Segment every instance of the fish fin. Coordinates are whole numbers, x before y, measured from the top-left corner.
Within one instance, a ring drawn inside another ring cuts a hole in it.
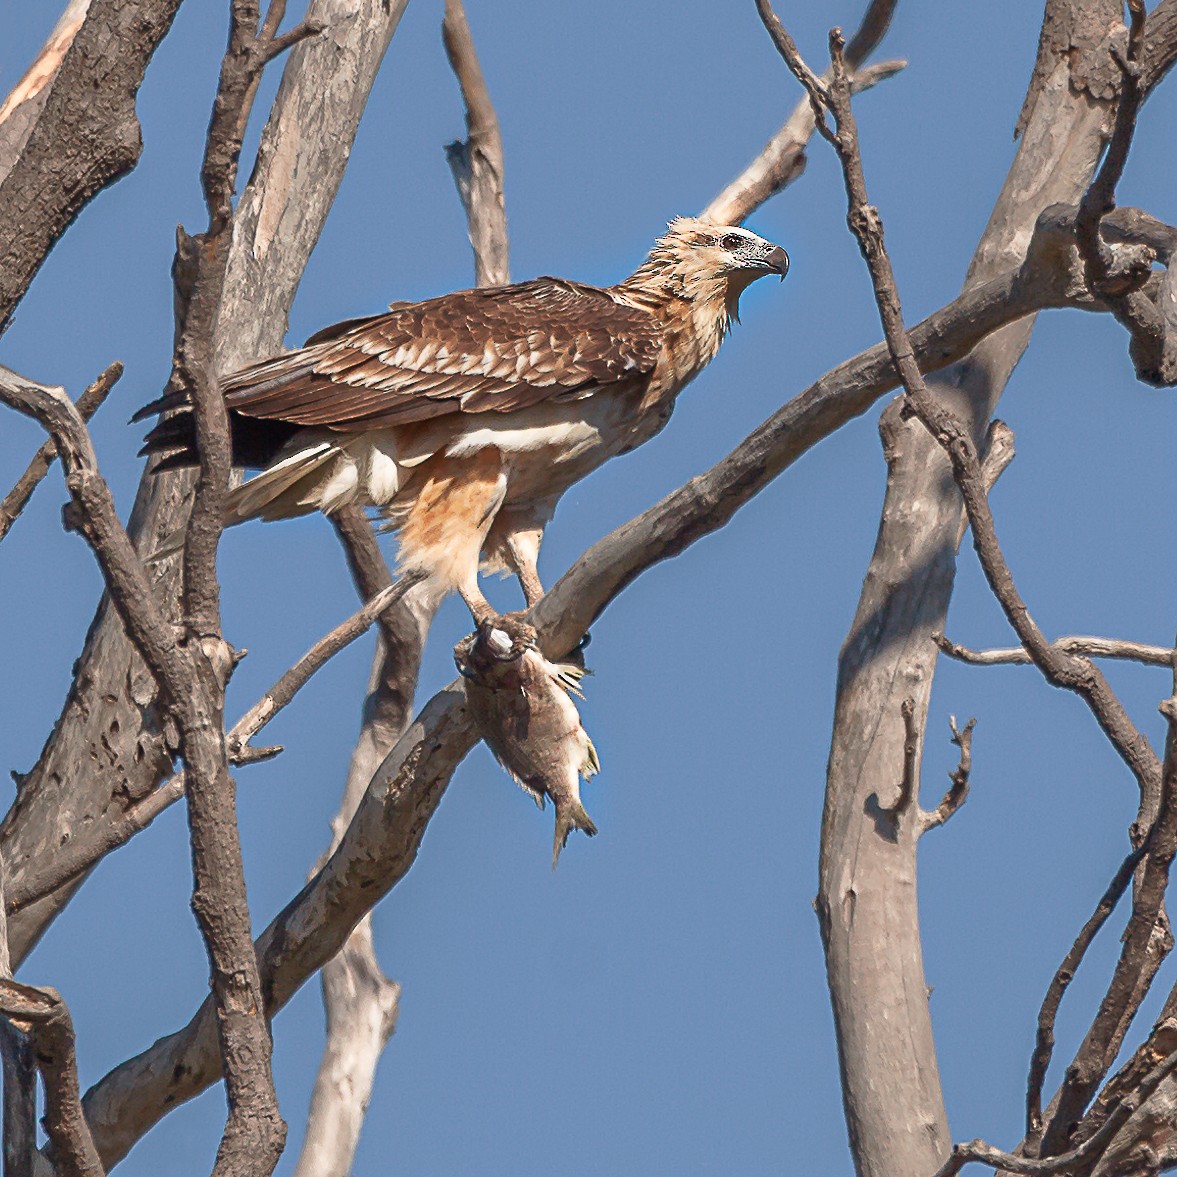
[[[565,846],[572,828],[580,829],[589,837],[595,836],[599,831],[582,805],[576,801],[557,809],[552,864],[553,872],[556,868],[561,851]]]

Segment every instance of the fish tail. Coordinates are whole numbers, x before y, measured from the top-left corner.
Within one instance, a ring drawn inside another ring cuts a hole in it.
[[[580,829],[589,837],[595,836],[599,831],[582,805],[577,801],[573,801],[561,806],[557,810],[553,850],[552,869],[556,869],[561,851],[564,847],[572,829]]]

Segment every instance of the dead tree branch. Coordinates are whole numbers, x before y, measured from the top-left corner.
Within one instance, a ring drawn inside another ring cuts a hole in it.
[[[920,835],[931,829],[941,826],[953,816],[967,800],[970,784],[972,761],[971,742],[976,720],[972,717],[962,730],[957,728],[955,717],[950,717],[951,741],[961,750],[958,765],[950,774],[951,786],[933,811],[920,811]]]
[[[1150,746],[1132,722],[1098,669],[1086,659],[1058,655],[1038,630],[1016,590],[997,541],[974,440],[955,417],[928,392],[903,325],[900,302],[885,247],[879,214],[868,202],[846,76],[841,63],[841,38],[835,29],[830,39],[834,78],[825,91],[797,55],[794,46],[778,38],[783,54],[816,103],[829,108],[836,125],[827,135],[841,159],[849,204],[848,222],[867,262],[891,355],[902,380],[910,408],[946,452],[965,503],[978,555],[987,579],[1015,631],[1050,683],[1078,692],[1138,781],[1142,798],[1162,788],[1161,767]],[[1043,1136],[1043,1150],[1049,1157],[1060,1153],[1071,1132],[1071,1125],[1093,1095],[1116,1054],[1130,1018],[1156,970],[1161,955],[1152,946],[1172,858],[1177,851],[1177,809],[1166,786],[1162,791],[1157,819],[1150,832],[1143,871],[1116,971],[1096,1018],[1067,1075],[1051,1121]]]
[[[105,1177],[80,1100],[73,1026],[65,1003],[55,990],[28,986],[9,979],[0,979],[0,1012],[29,1036],[45,1091],[44,1127],[49,1139],[46,1155],[58,1177]]]
[[[466,110],[467,140],[453,142],[446,147],[446,155],[467,215],[469,235],[475,258],[476,286],[504,285],[510,281],[503,176],[503,150],[498,118],[481,70],[472,36],[461,0],[446,0],[442,31],[447,57],[460,86]]]
[[[0,504],[0,541],[5,537],[48,471],[57,455],[56,445],[50,440],[43,444],[26,469]],[[83,421],[88,423],[114,385],[123,374],[123,365],[116,360],[82,393],[77,402],[78,411]]]
[[[307,682],[326,662],[369,629],[377,618],[396,606],[418,581],[414,575],[379,591],[374,598],[317,642],[226,732],[225,741],[230,765],[244,765],[271,758],[283,751],[281,745],[256,749],[249,742],[287,706]],[[22,877],[20,884],[7,889],[7,912],[14,915],[91,869],[102,857],[121,846],[146,827],[170,805],[185,795],[186,772],[175,774],[108,826],[102,843],[68,843],[57,856]]]
[[[55,242],[96,194],[133,169],[142,150],[134,100],[150,59],[170,27],[180,0],[92,0],[81,24],[44,55],[47,77],[40,86],[44,98],[21,137],[2,146],[19,154],[0,156],[0,254],[6,261],[0,276],[0,327],[7,322]]]
[[[1081,635],[1056,638],[1051,644],[1055,651],[1062,655],[1075,655],[1087,658],[1104,658],[1137,662],[1146,665],[1169,667],[1172,662],[1173,650],[1166,647],[1128,641]],[[951,658],[972,665],[1028,665],[1034,663],[1030,653],[1023,647],[976,650],[951,641],[943,635],[935,634],[933,638],[941,651]]]
[[[699,216],[718,224],[740,224],[757,208],[801,175],[806,163],[805,149],[814,131],[813,111],[807,101],[801,101],[784,124],[743,172],[724,188]],[[847,46],[846,59],[853,73],[852,84],[856,93],[868,89],[903,69],[906,62],[892,61],[862,68],[862,64],[884,38],[893,15],[896,0],[872,0],[857,31]]]
[[[1042,1089],[1055,1044],[1054,1025],[1062,999],[1096,935],[1106,922],[1125,893],[1144,854],[1144,847],[1137,847],[1132,850],[1124,860],[1055,973],[1045,995],[1038,1015],[1035,1048],[1031,1059],[1027,1088],[1026,1111],[1026,1146],[1034,1152],[1038,1152],[1044,1127],[1042,1108]]]
[[[403,0],[313,0],[307,18],[332,29],[331,37],[306,40],[292,50],[250,181],[240,199],[217,328],[218,370],[225,371],[280,349],[290,303],[339,183],[367,93],[404,6]],[[150,677],[108,603],[103,603],[91,630],[70,695],[35,767],[22,779],[21,802],[6,818],[0,837],[14,882],[58,852],[57,830],[65,819],[91,847],[99,847],[121,821],[171,774],[171,761]],[[191,476],[171,474],[142,481],[129,528],[142,550],[151,550],[183,524],[190,506]],[[22,959],[72,894],[76,882],[21,911],[11,922],[14,959]],[[180,597],[174,563],[155,572],[160,598],[171,603]]]

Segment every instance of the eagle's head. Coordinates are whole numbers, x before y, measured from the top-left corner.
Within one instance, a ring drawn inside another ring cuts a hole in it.
[[[789,257],[784,249],[743,227],[720,225],[694,218],[678,217],[669,223],[667,232],[657,239],[646,261],[626,284],[649,292],[676,295],[695,303],[714,303],[734,319],[739,296],[750,283],[768,274],[775,274],[783,279],[789,269]]]
[[[690,260],[712,273],[745,280],[744,285],[767,274],[776,274],[783,280],[789,269],[789,257],[784,249],[743,227],[718,225],[694,218],[678,217],[670,222],[667,233],[658,240],[655,250],[663,249],[682,260]]]

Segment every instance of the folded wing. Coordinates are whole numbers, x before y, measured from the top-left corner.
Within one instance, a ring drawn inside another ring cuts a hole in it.
[[[412,423],[449,413],[511,412],[549,399],[572,400],[619,382],[651,373],[661,348],[661,333],[652,314],[619,303],[599,288],[552,278],[541,278],[511,286],[458,292],[416,304],[398,305],[385,314],[350,322],[319,333],[311,345],[232,374],[222,384],[227,407],[243,416],[350,432]]]

